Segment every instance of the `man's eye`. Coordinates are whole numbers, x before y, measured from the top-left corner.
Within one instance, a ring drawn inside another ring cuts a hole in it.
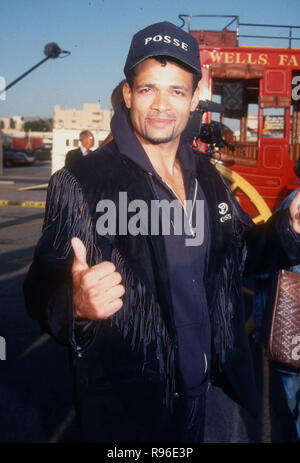
[[[141,90],[140,88],[140,93],[143,94],[149,94],[151,92],[151,88],[142,88]]]
[[[179,96],[183,96],[184,94],[184,92],[183,91],[178,89],[174,89],[173,92],[174,95]]]

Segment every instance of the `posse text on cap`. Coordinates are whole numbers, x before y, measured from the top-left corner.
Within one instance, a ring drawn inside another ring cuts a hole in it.
[[[169,22],[161,22],[149,26],[138,32],[133,36],[131,44],[124,68],[125,74],[143,60],[155,56],[169,56],[175,58],[194,70],[201,74],[200,56],[198,43],[196,39],[182,29]]]

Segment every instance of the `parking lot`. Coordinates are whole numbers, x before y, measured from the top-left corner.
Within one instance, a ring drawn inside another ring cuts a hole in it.
[[[41,331],[37,323],[27,316],[22,294],[22,283],[32,259],[35,246],[41,233],[46,195],[46,186],[50,177],[51,165],[49,161],[43,161],[28,167],[8,167],[3,169],[3,174],[0,178],[0,308],[1,314],[0,335],[5,341],[5,361],[0,361],[0,442],[79,442],[79,435],[72,402],[72,387],[70,379],[67,352],[65,348],[57,345],[49,336]],[[284,423],[289,423],[283,406],[281,411],[273,407],[274,400],[278,400],[280,392],[277,386],[277,379],[269,369],[260,346],[252,345],[252,349],[260,395],[260,415],[256,418],[251,417],[217,388],[212,387],[208,394],[207,413],[205,442],[281,442],[287,440],[290,431]]]
[[[45,186],[32,190],[22,190],[23,188],[48,184],[51,166],[50,162],[37,163],[29,167],[8,167],[3,169],[3,175],[0,180],[0,295],[1,317],[0,336],[5,339],[6,351],[6,360],[0,363],[0,408],[1,412],[0,431],[0,442],[70,442],[78,439],[71,396],[72,392],[68,371],[67,351],[58,345],[46,334],[41,332],[38,324],[27,316],[22,293],[22,282],[33,256],[34,247],[40,235],[44,212],[43,204],[46,198],[46,190]]]

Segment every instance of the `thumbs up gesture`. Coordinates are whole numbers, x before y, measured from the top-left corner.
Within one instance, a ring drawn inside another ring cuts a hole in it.
[[[120,273],[116,272],[116,268],[112,262],[105,261],[89,268],[86,259],[86,249],[82,241],[78,238],[73,238],[71,241],[74,253],[74,259],[72,267],[73,287],[73,297],[75,309],[75,316],[92,320],[105,319],[112,315],[122,308],[123,304],[121,297],[125,294],[125,287],[120,284],[122,279]]]

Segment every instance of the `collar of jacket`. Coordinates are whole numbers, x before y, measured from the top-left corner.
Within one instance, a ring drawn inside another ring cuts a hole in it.
[[[121,112],[124,127],[119,125],[117,116],[111,123],[116,140],[102,148],[92,156],[87,156],[69,169],[63,169],[54,175],[49,186],[48,195],[49,200],[46,212],[45,227],[54,226],[54,247],[61,247],[67,242],[65,254],[70,255],[70,239],[74,236],[81,237],[87,248],[89,265],[114,257],[114,261],[129,288],[128,310],[116,315],[114,323],[119,327],[125,337],[130,330],[132,348],[139,348],[143,344],[145,356],[149,342],[155,339],[160,372],[166,379],[166,402],[174,389],[174,342],[170,291],[166,265],[164,241],[162,236],[141,237],[143,244],[149,239],[150,263],[154,277],[148,282],[143,280],[140,273],[141,265],[136,254],[130,261],[127,237],[119,236],[111,240],[103,236],[100,248],[98,244],[94,224],[96,204],[100,199],[105,198],[115,201],[120,191],[127,191],[129,201],[136,198],[145,200],[148,206],[154,198],[150,182],[145,182],[153,168],[146,154],[133,133],[126,114]],[[232,348],[233,340],[232,320],[234,300],[239,279],[239,265],[236,242],[232,253],[232,244],[240,234],[240,220],[234,209],[233,197],[221,176],[206,157],[187,148],[195,160],[196,175],[207,200],[210,219],[209,225],[212,241],[206,280],[212,330],[213,350],[219,360],[224,361],[226,352]],[[221,202],[226,202],[233,219],[221,223],[218,206]],[[122,313],[126,313],[126,319],[120,319]],[[141,314],[147,314],[147,324]],[[137,306],[141,308],[142,312],[133,310]]]
[[[119,105],[111,121],[111,130],[113,134],[114,140],[120,153],[135,164],[135,167],[144,171],[145,176],[137,175],[135,182],[131,182],[128,186],[128,201],[137,199],[137,198],[146,202],[149,212],[151,209],[150,205],[151,200],[155,199],[151,183],[150,176],[154,176],[160,179],[146,153],[133,131],[128,110],[126,109],[124,104]],[[160,277],[157,279],[158,291],[160,295],[161,306],[166,308],[165,313],[165,321],[170,333],[174,333],[174,325],[173,316],[170,304],[171,296],[169,281],[166,274],[167,262],[163,236],[150,234],[149,238],[152,244],[153,253],[155,257],[153,265],[156,265],[155,273]],[[129,166],[127,179],[130,179],[133,173],[132,166]],[[188,162],[185,162],[184,168],[191,170]],[[192,165],[195,170],[195,162]]]
[[[122,154],[132,161],[145,171],[159,178],[160,178],[154,168],[148,156],[134,133],[130,119],[130,114],[123,103],[118,107],[111,121],[111,129],[114,139],[121,154]],[[177,156],[179,156],[181,167],[195,177],[196,174],[196,168],[195,159],[192,148],[189,147],[187,143],[185,143],[180,140]]]
[[[230,190],[223,178],[205,155],[193,151],[189,145],[181,141],[178,152],[183,168],[188,170],[194,177],[196,176],[203,190],[209,209],[209,226],[212,242],[206,268],[205,280],[208,294],[208,302],[211,309],[211,320],[215,319],[217,312],[214,308],[216,304],[215,300],[219,297],[217,304],[219,306],[220,322],[215,322],[211,324],[220,326],[214,328],[219,334],[222,330],[221,319],[231,318],[232,314],[228,312],[230,294],[225,295],[225,291],[220,295],[216,289],[222,285],[227,288],[232,287],[233,274],[237,269],[238,261],[233,262],[234,254],[233,248],[239,247],[237,241],[240,235],[238,228],[238,221],[233,211],[234,207]],[[128,110],[120,104],[111,122],[111,127],[115,142],[120,153],[144,171],[148,179],[150,174],[158,177],[146,153],[133,132]],[[164,242],[161,236],[150,236],[158,266],[157,270],[166,268],[166,260]],[[128,189],[132,200],[136,198],[135,194],[139,193],[139,198],[144,200],[149,204],[153,196],[145,186],[138,184],[138,180]],[[162,286],[160,293],[165,296],[165,303],[169,307],[170,295],[170,291],[167,278],[162,275],[158,280]],[[232,217],[227,221],[220,221],[221,216],[218,207],[222,202],[228,206],[228,213]],[[228,340],[225,340],[219,350],[224,353]],[[172,321],[172,312],[169,308],[168,313]],[[130,172],[126,178],[130,178]],[[231,321],[227,320],[227,326]]]
[[[209,226],[212,244],[209,256],[205,282],[207,286],[208,299],[212,324],[213,343],[218,358],[223,360],[226,352],[233,342],[232,332],[233,303],[239,282],[240,265],[239,252],[237,248],[243,245],[241,213],[225,181],[206,156],[195,153],[183,143],[179,147],[187,149],[193,159],[191,166],[196,169],[196,175],[205,195],[208,205],[210,220]],[[153,173],[153,168],[149,159],[133,132],[126,109],[120,107],[112,121],[112,129],[115,139],[111,144],[105,146],[94,155],[85,159],[77,166],[73,168],[73,172],[86,192],[91,211],[95,211],[95,201],[100,199],[98,192],[101,192],[101,197],[117,200],[118,191],[127,191],[129,200],[138,199],[144,200],[149,207],[151,199],[155,199],[149,179],[149,172]],[[164,241],[162,236],[149,235],[153,255],[154,271],[160,305],[165,315],[165,322],[169,332],[173,334],[172,312],[170,305],[170,291],[168,278],[165,271],[166,261]],[[224,201],[228,209],[230,220],[220,221],[220,212],[218,208]],[[111,242],[109,246],[118,248],[121,243],[125,258],[126,250],[124,238],[120,235],[117,242]],[[132,269],[139,280],[139,274],[132,263]],[[109,258],[105,253],[103,257]],[[87,185],[86,190],[83,183]]]

